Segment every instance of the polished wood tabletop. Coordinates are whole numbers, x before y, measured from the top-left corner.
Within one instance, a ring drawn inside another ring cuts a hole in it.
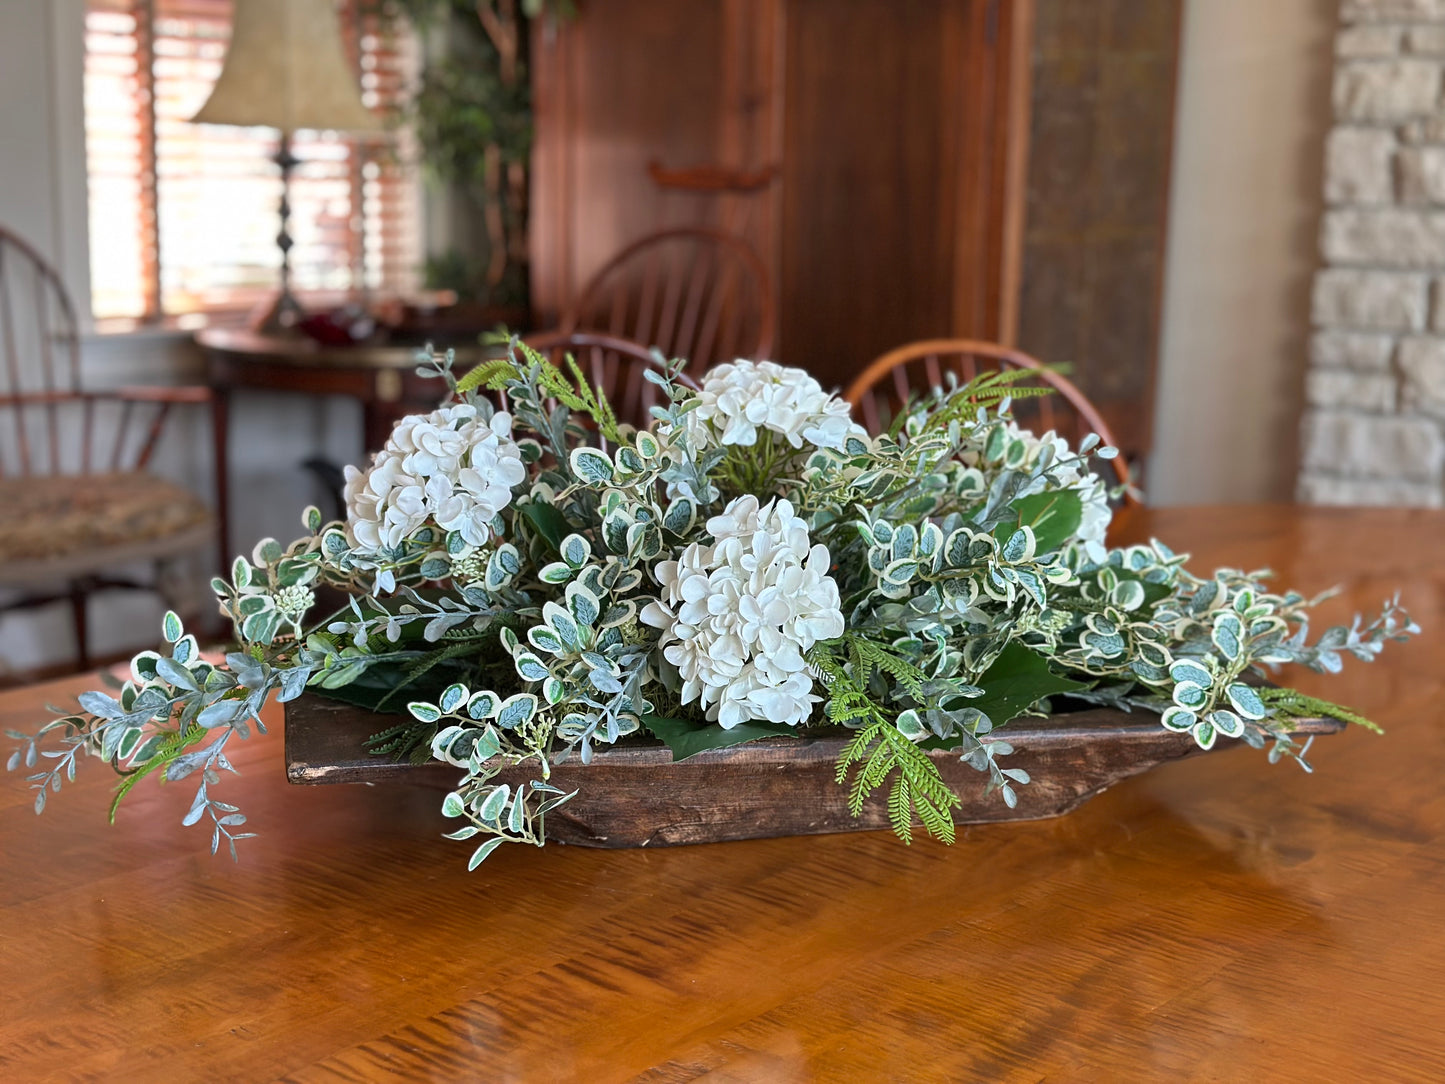
[[[466,845],[442,841],[437,791],[379,786],[295,787],[284,781],[280,734],[246,744],[222,790],[252,817],[239,864],[208,856],[201,828],[181,829],[189,788],[140,786],[107,828],[108,774],[95,763],[37,819],[23,778],[0,777],[0,1079],[670,1081],[1445,1080],[1445,730],[1441,715],[1445,651],[1445,513],[1257,508],[1142,511],[1129,527],[1195,553],[1195,566],[1274,567],[1281,582],[1311,593],[1342,586],[1322,614],[1342,619],[1400,590],[1425,635],[1337,678],[1288,673],[1285,680],[1366,710],[1389,730],[1383,738],[1356,729],[1315,743],[1313,776],[1242,747],[1176,763],[1123,783],[1063,819],[962,828],[953,848],[922,841],[905,848],[886,831],[633,851],[504,848],[475,873],[465,873]],[[28,726],[87,682],[76,680],[0,694],[0,727]]]

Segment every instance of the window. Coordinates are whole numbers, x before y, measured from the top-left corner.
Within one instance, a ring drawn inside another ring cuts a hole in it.
[[[274,130],[189,125],[221,70],[230,33],[232,0],[87,0],[85,89],[92,307],[96,319],[124,317],[146,320],[217,310],[249,308],[275,291],[280,254],[275,242],[280,194]],[[408,289],[413,285],[420,257],[419,185],[396,142],[364,144],[335,135],[303,132],[294,135],[291,148],[300,162],[291,176],[293,285],[299,290]],[[359,69],[363,102],[382,111],[401,104],[415,60],[413,44],[393,21],[384,20],[366,0],[344,0],[338,6],[344,40]]]

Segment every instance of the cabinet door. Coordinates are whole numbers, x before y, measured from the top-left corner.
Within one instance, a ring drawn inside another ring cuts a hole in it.
[[[764,184],[743,195],[720,195],[713,189],[660,185],[654,175],[703,169],[719,173],[769,176],[780,155],[776,51],[782,19],[781,0],[605,0],[581,5],[578,17],[559,27],[537,26],[533,43],[535,143],[532,180],[532,284],[534,308],[543,320],[555,319],[575,293],[606,260],[630,242],[657,230],[678,226],[712,226],[738,234],[755,247],[777,283],[773,212],[777,184]]]
[[[607,0],[583,5],[578,19],[554,31],[539,29],[534,49],[536,128],[532,217],[534,303],[543,319],[555,316],[594,270],[625,244],[655,230],[682,224],[713,224],[745,237],[769,266],[778,308],[777,359],[808,368],[827,384],[841,385],[879,353],[914,338],[959,335],[1008,341],[1013,333],[1024,146],[1027,132],[1027,31],[1030,0]],[[652,164],[772,173],[772,183],[745,194],[724,196],[659,187],[648,167]]]
[[[1026,43],[1028,3],[987,0],[788,0],[786,11],[786,93],[781,232],[781,337],[787,360],[839,385],[884,351],[916,339],[955,336],[1007,341],[1012,337],[1026,106],[1027,62],[1013,64],[1016,43]]]

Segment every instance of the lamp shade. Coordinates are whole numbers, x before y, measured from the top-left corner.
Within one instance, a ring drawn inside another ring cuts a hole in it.
[[[273,127],[288,133],[301,129],[361,132],[382,130],[381,120],[362,104],[358,84],[344,53],[333,0],[235,0],[231,41],[223,69],[207,101],[192,119],[194,123]]]

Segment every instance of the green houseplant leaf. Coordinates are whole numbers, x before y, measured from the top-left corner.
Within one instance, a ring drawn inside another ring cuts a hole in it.
[[[798,737],[798,729],[786,725],[753,721],[729,729],[713,724],[699,725],[689,721],[650,715],[640,717],[644,727],[661,740],[673,751],[675,763],[707,750],[724,748],[758,739],[772,737]]]

